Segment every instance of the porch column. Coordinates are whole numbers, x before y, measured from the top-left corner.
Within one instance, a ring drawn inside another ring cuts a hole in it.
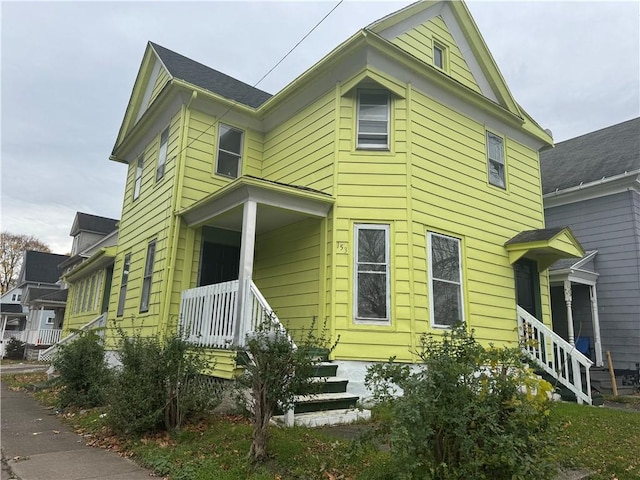
[[[568,342],[572,345],[574,345],[574,331],[572,313],[572,301],[571,280],[564,280],[564,295],[567,311],[567,320]]]
[[[596,366],[602,366],[603,364],[602,350],[600,330],[598,309],[596,288],[595,284],[590,286],[590,292],[591,308],[593,328],[594,338],[594,347],[596,363]]]
[[[254,257],[257,211],[257,203],[253,200],[248,199],[243,206],[243,215],[241,241],[238,282],[237,308],[236,323],[234,333],[234,345],[244,345],[244,337],[249,327],[249,322],[246,318],[247,302],[250,282],[252,278]]]

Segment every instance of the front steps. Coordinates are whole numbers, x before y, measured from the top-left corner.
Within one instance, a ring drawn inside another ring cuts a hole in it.
[[[351,423],[363,420],[368,420],[371,416],[371,411],[357,408],[358,396],[347,393],[348,380],[337,376],[338,365],[328,361],[325,354],[316,365],[315,375],[322,384],[320,393],[296,396],[293,412],[282,412],[272,418],[275,422],[288,426],[296,426],[315,427]]]
[[[613,387],[609,371],[607,368],[601,367],[592,367],[590,370],[592,387],[602,394],[613,395]],[[617,395],[633,395],[635,391],[634,387],[631,385],[623,385],[622,378],[621,376],[616,376]]]

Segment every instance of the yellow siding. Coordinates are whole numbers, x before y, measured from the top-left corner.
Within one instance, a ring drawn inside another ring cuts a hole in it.
[[[211,367],[213,367],[202,373],[225,379],[233,379],[242,369],[236,365],[236,352],[232,350],[210,349],[206,349],[203,354],[204,359]]]
[[[262,176],[268,179],[295,185],[301,185],[330,193],[333,185],[334,143],[335,133],[335,93],[331,91],[300,112],[296,113],[287,121],[266,133],[264,139],[264,157],[262,169]]]
[[[189,206],[226,185],[232,180],[223,176],[215,175],[215,169],[218,127],[216,118],[197,111],[190,111],[190,117],[186,142],[186,157],[180,207],[184,208]],[[262,134],[250,129],[242,129],[244,133],[243,142],[242,173],[260,177],[261,173],[262,143],[263,141]]]
[[[488,185],[485,131],[483,124],[452,110],[411,88],[406,99],[393,98],[390,152],[355,151],[355,100],[347,95],[341,99],[339,113],[338,153],[336,202],[327,239],[330,254],[327,258],[327,312],[333,312],[333,327],[341,339],[335,354],[336,359],[383,360],[394,354],[401,360],[411,360],[410,351],[420,333],[433,331],[430,322],[429,287],[427,255],[427,232],[434,232],[461,238],[465,319],[481,341],[499,344],[516,340],[516,310],[514,274],[503,243],[520,231],[544,227],[537,152],[509,138],[505,139],[507,190]],[[356,325],[353,320],[354,223],[388,224],[390,229],[391,325]],[[548,280],[544,272],[540,277],[544,320],[549,320]]]
[[[447,48],[448,60],[448,69],[447,73],[453,78],[468,87],[480,93],[480,89],[467,63],[443,19],[438,16],[406,32],[391,40],[395,44],[409,53],[426,63],[433,65],[433,43],[434,39]]]
[[[508,187],[506,191],[489,185],[487,181],[487,166],[484,125],[458,114],[416,91],[411,93],[414,100],[413,121],[413,162],[412,187],[414,211],[414,225],[416,282],[414,292],[426,292],[415,296],[418,311],[429,312],[425,231],[433,231],[458,237],[463,240],[463,262],[465,279],[466,317],[470,326],[476,329],[476,336],[483,341],[515,341],[515,289],[513,269],[503,246],[504,242],[520,231],[543,227],[537,153],[511,139],[505,142]],[[429,330],[429,315],[421,315],[417,319],[420,331]],[[545,314],[549,311],[546,293],[542,298]],[[541,290],[545,293],[544,278],[541,274]]]
[[[130,166],[125,191],[125,198],[119,232],[118,251],[114,267],[113,283],[109,306],[109,319],[115,319],[121,283],[125,255],[131,252],[131,262],[127,286],[124,316],[116,318],[124,329],[142,328],[145,334],[157,332],[160,326],[160,306],[163,299],[161,288],[167,271],[170,223],[172,219],[170,215],[176,163],[180,150],[180,115],[178,112],[171,120],[166,164],[163,178],[156,182],[156,171],[161,130],[153,140],[144,148],[144,161],[141,192],[135,202],[132,198],[135,172],[135,162]],[[140,300],[148,242],[156,239],[156,247],[149,308],[148,312],[140,313]]]
[[[309,219],[257,236],[254,268],[254,281],[281,321],[295,338],[300,329],[308,328],[314,318],[318,319],[320,300],[319,296],[320,286],[320,238],[321,221],[317,219]],[[316,323],[318,327],[321,320]]]
[[[333,301],[333,328],[335,336],[340,335],[340,342],[335,351],[335,357],[340,359],[383,360],[392,355],[397,355],[399,360],[410,360],[412,311],[410,307],[409,242],[407,171],[407,101],[394,97],[392,102],[390,152],[355,151],[356,113],[356,100],[353,94],[341,98],[338,116],[339,125],[336,204],[330,224],[331,228],[327,239],[330,250],[334,251],[327,269],[331,278],[328,284],[328,299]],[[354,324],[353,301],[354,223],[388,224],[390,228],[391,290],[391,307],[391,326]]]
[[[86,277],[68,285],[68,298],[65,310],[65,315],[63,323],[63,337],[69,335],[73,330],[78,329],[93,320],[101,314],[101,309],[105,292],[105,286],[107,282],[106,274],[106,270],[101,270],[91,274]],[[84,302],[82,297],[88,298]],[[90,287],[93,280],[93,289]]]
[[[169,75],[166,69],[161,66],[154,84],[152,92],[147,105],[142,106],[145,110],[155,99],[170,79]]]

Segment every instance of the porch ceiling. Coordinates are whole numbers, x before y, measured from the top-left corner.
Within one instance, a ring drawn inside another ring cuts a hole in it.
[[[529,258],[537,261],[539,270],[545,270],[559,259],[575,257],[579,258],[585,255],[583,248],[568,227],[556,228],[523,231],[505,243],[505,247],[508,253],[510,263],[514,263],[522,258]]]
[[[228,185],[178,213],[182,216],[190,227],[198,227],[206,224],[211,226],[238,231],[242,231],[243,204],[248,201],[255,201],[257,205],[256,233],[261,233],[303,220],[309,217],[325,218],[335,200],[327,194],[309,189],[269,181],[253,177],[242,176]]]

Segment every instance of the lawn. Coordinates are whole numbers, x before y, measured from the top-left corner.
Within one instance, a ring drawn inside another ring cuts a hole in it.
[[[388,452],[358,449],[350,438],[369,427],[361,426],[319,429],[272,429],[272,447],[273,459],[265,465],[255,468],[247,465],[246,458],[251,439],[251,426],[244,417],[237,415],[215,415],[172,434],[158,434],[131,440],[119,439],[109,434],[99,409],[67,412],[63,417],[92,444],[117,450],[136,459],[140,463],[155,470],[160,475],[176,480],[220,479],[279,480],[315,479],[329,480],[368,479],[387,468]],[[593,480],[631,480],[640,478],[640,411],[581,406],[573,404],[559,403],[554,405],[551,414],[558,431],[556,440],[558,464],[566,467],[583,468],[594,472]],[[2,380],[17,388],[23,388],[33,381],[40,381],[43,375],[32,374],[15,376],[3,375]],[[55,397],[55,393],[45,391],[36,393],[38,400],[50,403]]]

